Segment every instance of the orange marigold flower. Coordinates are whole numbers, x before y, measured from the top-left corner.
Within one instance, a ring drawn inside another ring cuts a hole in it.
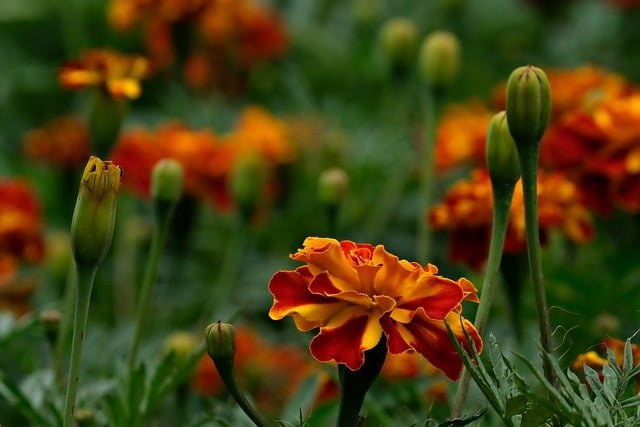
[[[26,156],[33,159],[46,161],[59,166],[70,168],[86,163],[90,152],[89,135],[87,127],[83,121],[71,116],[63,116],[55,119],[47,123],[40,128],[31,131],[26,134],[23,140],[23,150]]]
[[[237,152],[244,154],[248,152],[259,154],[268,162],[272,165],[279,165],[289,163],[293,161],[295,157],[295,152],[287,124],[272,115],[263,108],[255,106],[249,106],[242,113],[234,130],[226,136],[228,143],[235,145]]]
[[[294,394],[304,378],[313,373],[313,366],[304,352],[297,347],[278,345],[267,342],[260,338],[256,332],[246,327],[237,327],[236,332],[236,352],[234,360],[235,371],[241,387],[249,393],[260,409],[274,414],[279,413],[289,397]],[[211,359],[205,354],[198,363],[191,382],[193,390],[198,394],[210,396],[221,394],[224,390],[223,384]]]
[[[466,104],[449,107],[443,115],[439,123],[436,139],[435,154],[435,163],[438,171],[443,171],[466,164],[478,165],[484,163],[485,153],[485,142],[487,130],[492,114],[485,106],[478,102],[474,102]]]
[[[125,55],[106,49],[104,50],[92,50],[84,52],[78,60],[65,63],[59,71],[59,79],[62,86],[68,89],[83,89],[89,87],[98,87],[111,97],[118,99],[124,98],[133,99],[138,98],[141,93],[140,81],[150,75],[151,69],[149,61],[144,57],[137,55]]]
[[[451,379],[458,379],[463,363],[449,338],[445,325],[446,320],[460,341],[466,344],[465,331],[472,337],[478,350],[482,350],[482,340],[473,325],[461,316],[461,302],[465,299],[477,300],[475,289],[468,280],[461,278],[457,282],[437,275],[437,268],[430,264],[425,267],[400,259],[386,251],[382,245],[375,246],[327,238],[309,237],[305,241],[302,249],[291,255],[293,259],[307,264],[297,269],[278,271],[269,281],[269,290],[275,298],[268,316],[277,321],[291,314],[299,331],[321,328],[319,332],[311,341],[310,348],[312,355],[321,362],[336,361],[355,371],[364,364],[364,352],[376,346],[384,336],[390,353],[398,354],[413,350],[421,354]]]
[[[492,190],[490,180],[486,170],[478,170],[473,171],[471,179],[458,182],[448,191],[443,202],[433,208],[429,215],[429,220],[434,229],[445,229],[451,231],[450,256],[452,261],[464,262],[476,269],[480,269],[487,257],[492,219]],[[552,229],[558,229],[574,242],[580,243],[591,240],[594,230],[590,213],[578,200],[577,186],[560,174],[547,174],[540,172],[538,185],[539,189],[538,203],[540,230],[544,242],[547,233]],[[516,185],[513,197],[504,251],[508,253],[516,253],[526,250],[526,233],[524,217],[524,205],[521,180]]]
[[[577,111],[567,114],[553,126],[544,138],[542,145],[541,162],[545,167],[560,168],[573,180],[578,184],[582,198],[586,204],[602,213],[609,213],[615,205],[629,212],[640,212],[640,192],[637,186],[640,180],[640,94],[608,99],[596,104],[590,111]]]
[[[7,179],[0,179],[0,286],[10,282],[21,262],[36,263],[42,260],[44,252],[44,240],[42,228],[42,222],[38,202],[30,186],[25,181]]]

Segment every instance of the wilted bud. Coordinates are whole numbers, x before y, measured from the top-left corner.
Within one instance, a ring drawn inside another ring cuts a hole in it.
[[[262,195],[263,188],[268,176],[268,172],[264,161],[259,155],[253,154],[247,154],[239,157],[232,172],[230,183],[230,189],[235,201],[238,206],[245,214],[249,214],[258,203]]]
[[[154,167],[152,172],[151,189],[151,195],[154,200],[158,200],[175,203],[181,198],[183,189],[183,168],[180,163],[172,159],[162,159]]]
[[[206,336],[207,350],[210,357],[216,364],[233,362],[236,350],[235,329],[231,324],[218,321],[209,325],[206,329]]]
[[[458,73],[460,64],[460,45],[456,36],[450,32],[442,31],[436,31],[425,38],[421,46],[419,56],[419,69],[423,77],[432,91],[441,91],[446,89],[452,85]]]
[[[321,202],[325,204],[338,204],[343,200],[347,192],[349,184],[349,177],[343,169],[339,168],[330,168],[321,173],[318,180],[318,196]]]
[[[120,168],[109,161],[103,161],[93,156],[89,159],[82,176],[79,191],[73,215],[71,227],[71,247],[77,265],[94,266],[99,265],[106,255],[111,243],[114,229],[116,210],[117,194],[120,186],[121,174]]]
[[[381,29],[380,34],[380,42],[383,52],[387,57],[393,70],[402,72],[407,69],[414,59],[417,44],[418,30],[414,22],[406,18],[395,18],[386,22]]]
[[[515,184],[520,176],[520,167],[518,155],[515,143],[509,131],[506,115],[504,111],[494,115],[489,125],[486,141],[486,153],[487,165],[491,181],[495,184]]]
[[[174,332],[166,340],[164,344],[164,349],[165,353],[174,353],[177,361],[180,363],[186,361],[191,354],[197,347],[199,342],[197,338],[194,334],[187,332]]]
[[[58,335],[60,327],[60,323],[62,318],[62,315],[60,311],[55,309],[50,309],[42,311],[40,315],[40,319],[47,339],[53,346],[57,340]]]
[[[551,106],[549,82],[546,75],[541,69],[528,65],[516,69],[511,73],[507,85],[506,105],[507,119],[510,132],[517,144],[526,143],[533,141],[538,142],[541,138],[549,122]]]

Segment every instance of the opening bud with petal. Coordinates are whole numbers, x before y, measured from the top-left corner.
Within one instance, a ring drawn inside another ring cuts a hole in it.
[[[457,76],[460,65],[460,45],[456,36],[450,32],[442,31],[436,31],[426,37],[421,46],[419,54],[419,70],[431,90],[439,92],[444,90],[451,86]]]
[[[183,190],[183,168],[180,163],[173,159],[162,159],[154,167],[152,172],[151,189],[152,199],[175,203],[181,198]]]
[[[520,177],[520,167],[518,155],[514,140],[509,131],[507,122],[506,113],[503,111],[494,115],[489,125],[486,142],[486,152],[487,166],[491,180],[494,186],[502,184],[507,185],[514,185]]]
[[[517,144],[526,143],[533,141],[538,142],[542,136],[549,122],[551,108],[550,85],[546,75],[541,69],[527,64],[514,70],[508,79],[506,109],[509,129]]]
[[[117,196],[121,181],[121,169],[109,161],[104,161],[92,155],[85,168],[81,180],[80,187],[72,219],[71,232],[71,245],[74,258],[78,265],[87,266],[96,266],[100,264],[106,255],[111,244],[114,229],[116,210]]]

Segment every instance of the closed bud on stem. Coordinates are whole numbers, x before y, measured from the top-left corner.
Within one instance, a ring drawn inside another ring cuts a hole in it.
[[[456,36],[450,32],[442,31],[436,31],[426,37],[421,46],[419,54],[419,70],[422,76],[431,90],[438,92],[445,90],[451,86],[457,76],[460,65],[460,45]]]
[[[380,44],[383,52],[388,59],[392,70],[399,72],[404,72],[414,59],[418,37],[418,30],[414,22],[406,18],[394,18],[386,22],[380,30]]]
[[[81,180],[80,187],[72,219],[71,230],[71,245],[74,258],[78,265],[96,267],[102,262],[111,244],[114,229],[116,210],[117,194],[120,186],[121,176],[121,169],[109,161],[104,161],[92,156],[85,167]]]
[[[518,155],[514,140],[509,131],[507,122],[506,113],[503,111],[493,116],[488,128],[486,143],[486,153],[487,165],[490,177],[493,184],[505,184],[514,185],[520,177],[520,167]]]
[[[349,177],[343,169],[339,168],[330,168],[321,173],[318,180],[318,197],[321,202],[328,205],[335,205],[341,202],[344,198],[347,192],[349,184]]]
[[[182,195],[183,189],[183,168],[180,163],[172,159],[162,159],[154,167],[152,172],[151,189],[151,197],[155,200],[173,203],[178,202]]]
[[[511,74],[507,84],[506,107],[507,119],[510,132],[517,144],[534,142],[539,142],[547,127],[550,117],[551,106],[549,82],[545,73],[539,68],[529,65],[515,69]]]
[[[248,216],[257,205],[262,195],[263,188],[268,176],[268,171],[263,159],[258,154],[246,154],[239,157],[231,174],[230,189],[236,203],[242,212]]]
[[[232,365],[236,350],[235,329],[232,324],[216,321],[208,326],[206,329],[206,338],[207,350],[209,355],[216,365],[229,363]]]

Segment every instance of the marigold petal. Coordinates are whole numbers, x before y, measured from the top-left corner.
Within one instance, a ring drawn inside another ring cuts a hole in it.
[[[477,289],[470,281],[465,278],[460,278],[457,283],[463,289],[464,295],[464,300],[472,302],[478,303],[480,302],[479,298],[477,294]]]
[[[326,272],[321,272],[314,277],[309,284],[309,289],[312,293],[328,297],[333,297],[339,300],[366,307],[373,305],[373,302],[370,296],[353,290],[342,290],[335,286],[334,281],[336,278]]]
[[[312,293],[308,290],[309,277],[305,266],[295,271],[278,271],[271,279],[268,286],[270,291],[274,297],[274,303],[269,312],[270,319],[278,320],[290,314],[296,314],[300,317],[294,316],[297,325],[302,330],[307,330],[311,328],[309,322],[317,326],[323,324],[346,304],[334,298]]]
[[[334,361],[338,363],[342,363],[352,370],[357,370],[364,364],[364,351],[371,349],[378,344],[382,335],[382,328],[377,317],[365,314],[357,317],[348,317],[346,321],[334,327],[332,326],[321,328],[319,334],[313,338],[310,345],[310,349],[313,356],[318,360],[322,362]]]
[[[423,315],[414,317],[410,324],[396,324],[397,331],[411,347],[422,355],[437,368],[443,371],[450,379],[455,380],[459,377],[462,369],[462,361],[449,337],[444,320],[433,320]],[[467,348],[465,330],[474,342],[478,351],[482,352],[482,340],[472,324],[457,313],[452,311],[445,319],[460,342]]]
[[[385,295],[395,298],[399,298],[405,292],[408,287],[412,287],[422,273],[422,267],[415,263],[411,263],[405,260],[399,260],[397,256],[393,255],[386,251],[381,244],[375,248],[372,259],[374,263],[382,265],[382,267],[376,275],[374,285],[374,293]]]
[[[338,241],[330,238],[308,237],[303,244],[303,248],[291,256],[292,259],[308,263],[310,270],[314,275],[324,271],[329,271],[335,277],[334,284],[344,291],[349,290],[361,291],[359,284],[357,273],[351,264],[347,261]]]
[[[390,353],[395,354],[400,354],[413,349],[412,348],[403,336],[400,329],[396,327],[396,322],[388,316],[384,316],[380,321],[387,339],[387,347]],[[410,339],[410,334],[407,334],[407,339]]]
[[[461,302],[464,296],[463,290],[459,284],[451,280],[440,276],[428,275],[423,275],[415,285],[407,288],[404,295],[398,302],[398,308],[415,311],[422,308],[425,314],[432,319],[442,319]]]

